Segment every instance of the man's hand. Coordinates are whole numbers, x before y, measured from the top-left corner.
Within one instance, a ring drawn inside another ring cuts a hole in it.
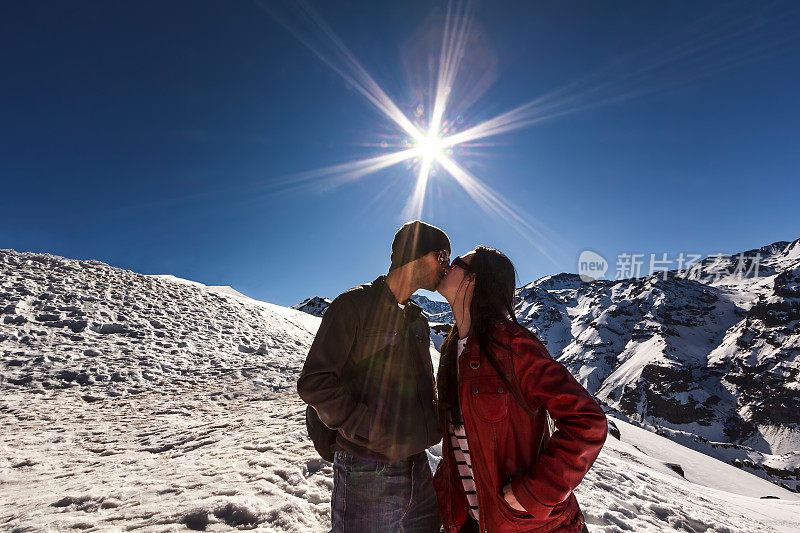
[[[502,495],[507,504],[514,509],[523,513],[527,512],[525,508],[521,505],[515,496],[511,487],[511,483],[509,482],[503,487],[502,491]]]

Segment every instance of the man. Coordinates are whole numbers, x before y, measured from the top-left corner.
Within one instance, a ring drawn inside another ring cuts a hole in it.
[[[438,532],[440,525],[438,508],[425,450],[440,440],[434,401],[434,380],[429,348],[430,344],[429,327],[420,307],[408,298],[420,288],[434,291],[448,270],[451,246],[447,235],[440,229],[419,221],[404,224],[397,232],[392,245],[391,264],[388,274],[341,294],[328,307],[311,347],[297,386],[300,397],[314,408],[325,425],[337,431],[334,458],[334,485],[331,503],[332,531],[349,533],[406,532]]]

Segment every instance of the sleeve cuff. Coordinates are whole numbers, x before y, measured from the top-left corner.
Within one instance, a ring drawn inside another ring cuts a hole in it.
[[[546,519],[551,513],[554,506],[545,505],[538,501],[527,489],[522,476],[518,476],[511,481],[511,488],[517,500],[526,510],[530,514],[535,518],[539,520]]]

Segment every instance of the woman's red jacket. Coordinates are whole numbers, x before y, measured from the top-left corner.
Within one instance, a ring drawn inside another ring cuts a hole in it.
[[[495,337],[505,349],[494,348],[493,352],[507,376],[515,376],[521,393],[533,411],[533,416],[518,402],[481,351],[474,338],[470,337],[459,360],[459,396],[479,501],[480,531],[486,533],[572,531],[580,531],[581,513],[573,492],[598,456],[607,436],[607,424],[603,409],[560,363],[554,361],[542,343],[521,326],[511,321],[501,321],[496,324]],[[457,533],[467,518],[468,508],[466,498],[447,431],[443,428],[442,458],[434,478],[445,533]],[[515,496],[527,512],[523,513],[510,508],[501,495],[501,490],[509,479]],[[555,421],[556,431],[550,436],[545,409]]]

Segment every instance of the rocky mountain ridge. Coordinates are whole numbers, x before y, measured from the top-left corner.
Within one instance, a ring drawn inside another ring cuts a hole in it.
[[[519,321],[538,335],[553,353],[608,409],[672,439],[770,479],[796,491],[800,485],[800,299],[800,241],[776,243],[739,254],[707,258],[690,269],[650,275],[633,279],[584,281],[574,274],[549,275],[519,289],[516,310]]]

